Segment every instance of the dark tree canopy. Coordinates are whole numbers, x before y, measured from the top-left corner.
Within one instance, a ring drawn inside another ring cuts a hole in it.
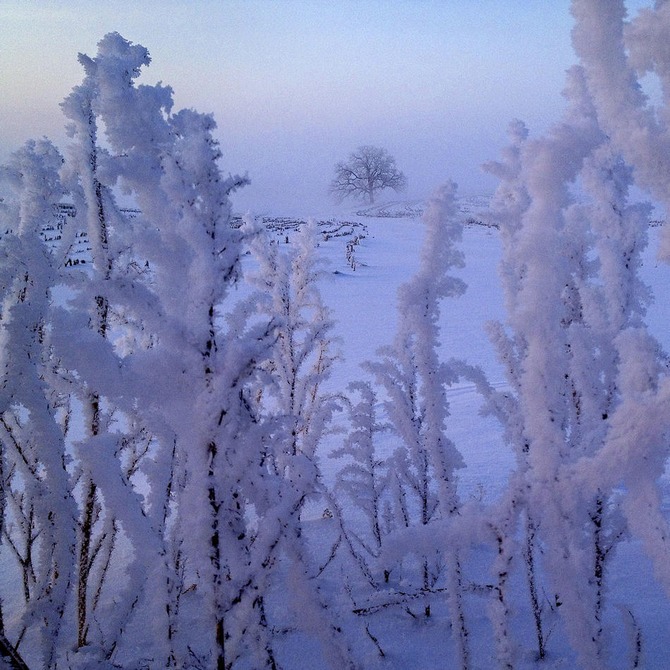
[[[364,145],[351,153],[347,161],[338,163],[335,168],[336,177],[331,184],[330,191],[340,201],[347,197],[359,198],[368,200],[370,204],[374,203],[376,193],[390,187],[397,192],[404,190],[406,183],[406,176],[397,168],[395,160],[385,149],[368,145]]]

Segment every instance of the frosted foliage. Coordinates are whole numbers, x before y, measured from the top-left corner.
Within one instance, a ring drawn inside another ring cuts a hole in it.
[[[612,481],[618,478],[629,484],[624,506],[629,526],[645,540],[666,590],[668,581],[665,543],[668,529],[658,510],[659,500],[657,481],[663,474],[668,449],[663,448],[667,427],[659,408],[664,405],[666,380],[661,362],[663,357],[658,344],[645,330],[639,319],[649,296],[636,274],[640,264],[639,255],[646,241],[644,226],[649,211],[642,208],[621,208],[622,185],[631,184],[631,176],[621,164],[612,166],[610,162],[607,183],[622,219],[618,226],[600,229],[603,268],[606,284],[610,324],[619,326],[621,333],[615,340],[618,364],[615,377],[621,397],[600,457],[596,456],[588,471],[594,474],[601,468]],[[624,3],[575,0],[572,6],[576,21],[573,37],[576,51],[582,60],[599,119],[615,147],[632,166],[641,185],[668,207],[669,138],[667,128],[669,55],[666,38],[669,24],[668,3],[656,3],[655,9],[644,9],[630,24],[624,24]],[[652,71],[659,76],[663,89],[663,104],[655,109],[641,94],[638,76]],[[602,209],[599,222],[617,219]],[[642,522],[644,508],[654,521],[648,525]],[[668,257],[668,237],[660,252]],[[641,455],[646,467],[632,463]]]
[[[61,104],[63,112],[70,121],[68,125],[68,133],[73,141],[68,147],[67,160],[62,169],[61,176],[72,197],[79,220],[87,231],[92,249],[92,258],[95,269],[103,275],[109,275],[112,261],[109,251],[108,220],[109,210],[114,208],[114,200],[108,188],[102,183],[100,175],[100,165],[107,157],[107,153],[98,146],[98,121],[92,108],[92,102],[95,95],[95,84],[88,75],[82,84],[76,86],[68,97]]]
[[[434,649],[392,640],[406,619],[420,636],[440,634],[439,662],[461,668],[530,666],[528,628],[534,629],[537,657],[596,669],[609,667],[622,648],[612,593],[630,551],[645,552],[670,599],[670,525],[663,505],[670,430],[668,357],[645,324],[652,293],[641,279],[651,207],[633,198],[639,187],[669,207],[670,2],[659,2],[628,21],[623,0],[573,0],[574,45],[580,62],[567,72],[565,114],[537,139],[519,119],[509,124],[509,146],[484,169],[501,180],[488,214],[503,252],[499,271],[507,317],[487,327],[507,379],[501,385],[467,362],[442,358],[448,328],[458,328],[445,304],[464,294],[462,226],[454,182],[446,182],[425,205],[418,270],[398,289],[396,336],[364,368],[371,378],[338,387],[340,370],[333,318],[320,290],[375,281],[371,264],[355,276],[325,275],[319,261],[338,242],[312,219],[283,244],[250,215],[240,228],[232,217],[230,197],[248,178],[223,174],[213,115],[175,108],[171,87],[138,83],[151,60],[147,49],[111,32],[103,37],[94,56],[79,55],[84,77],[62,103],[70,139],[64,159],[48,140],[28,141],[0,170],[0,551],[7,573],[0,611],[0,650],[24,654],[32,667],[279,668],[298,662],[335,668],[374,667]],[[459,405],[449,402],[472,385],[483,395],[485,412],[498,419],[516,461],[505,491],[493,502],[458,496],[465,460],[449,433]],[[62,203],[70,205],[61,243],[46,247],[41,236]],[[66,269],[63,262],[82,229],[89,241],[92,262]],[[634,603],[624,617],[633,631],[632,654],[646,653]],[[653,106],[639,84],[648,73],[659,78],[664,99]],[[117,204],[120,192],[139,208],[130,215]],[[322,470],[326,452],[338,471]]]
[[[445,383],[449,383],[453,374],[438,359],[440,300],[447,297],[456,297],[464,292],[465,286],[462,281],[447,274],[453,268],[463,267],[463,255],[454,245],[461,239],[462,227],[455,215],[454,199],[457,185],[449,181],[434,194],[424,215],[426,230],[422,251],[420,269],[410,281],[399,289],[398,308],[403,317],[398,334],[399,345],[410,349],[420,386],[419,393],[421,398],[420,421],[423,431],[421,447],[432,461],[439,487],[443,487],[441,494],[442,515],[453,511],[456,504],[453,471],[462,465],[462,460],[455,446],[443,436],[449,409],[445,393]]]
[[[573,33],[573,45],[586,70],[590,90],[604,130],[609,134],[626,159],[635,169],[641,186],[646,188],[668,208],[670,201],[670,192],[666,176],[670,168],[670,135],[668,131],[668,74],[670,70],[667,47],[670,16],[667,3],[659,4],[653,9],[645,9],[626,27],[624,20],[626,13],[623,0],[573,0],[572,11],[576,21]],[[660,77],[663,90],[663,102],[659,108],[652,106],[642,92],[638,77],[647,72],[654,72]],[[670,238],[664,234],[664,244],[659,252],[666,258],[670,256]]]
[[[159,166],[156,162],[156,151],[158,147],[165,147],[169,142],[168,127],[165,117],[170,113],[172,106],[172,90],[160,85],[135,87],[134,80],[139,77],[142,67],[151,64],[148,52],[143,46],[129,43],[117,33],[109,33],[98,43],[98,55],[93,59],[82,54],[79,58],[88,76],[95,82],[96,94],[93,104],[93,111],[103,119],[105,133],[114,152],[122,155],[116,162],[124,164],[120,169],[126,180],[154,180]]]
[[[323,412],[328,413],[327,405],[320,396],[319,387],[328,374],[334,359],[331,342],[328,334],[333,325],[326,307],[323,303],[317,285],[319,271],[315,254],[318,231],[314,222],[308,222],[297,237],[295,250],[281,253],[275,244],[270,244],[265,234],[257,234],[252,247],[259,264],[259,272],[251,278],[261,292],[258,297],[263,309],[275,324],[276,344],[268,370],[272,373],[269,390],[278,413],[294,423],[294,442],[290,448],[290,452],[302,452],[312,459],[321,434],[319,426],[323,424]]]
[[[229,570],[244,580],[246,560],[233,538],[245,531],[245,503],[223,505],[226,492],[244,487],[252,454],[225,452],[224,445],[255,439],[243,391],[266,345],[262,332],[246,331],[246,315],[238,310],[225,328],[220,315],[239,262],[239,233],[229,225],[230,209],[228,194],[246,180],[222,176],[217,162],[221,155],[213,136],[213,117],[187,109],[172,115],[171,90],[162,86],[134,86],[141,68],[150,62],[146,50],[113,33],[102,38],[96,57],[79,56],[86,76],[62,105],[71,122],[73,143],[63,173],[91,241],[94,266],[89,280],[74,287],[78,295],[58,319],[77,339],[59,336],[59,353],[76,374],[88,436],[75,447],[76,462],[91,485],[90,509],[99,510],[91,532],[91,552],[120,528],[133,549],[117,568],[125,575],[123,604],[106,613],[100,633],[86,641],[79,633],[79,644],[115,645],[128,631],[138,601],[155,624],[150,653],[167,665],[181,665],[187,644],[175,633],[185,579],[200,579],[207,632],[198,653],[217,655],[216,631],[240,581],[223,588]],[[111,191],[119,183],[143,209],[131,224],[120,215]],[[125,269],[132,263],[146,268],[140,276]],[[100,147],[98,131],[106,133],[106,149]],[[124,348],[113,346],[121,330]],[[112,542],[109,555],[119,559]],[[93,563],[104,551],[86,558]],[[86,616],[93,617],[94,599]],[[84,515],[89,501],[82,501]]]
[[[264,501],[255,500],[255,510],[262,519],[251,552],[258,566],[252,579],[274,583],[278,577],[267,563],[281,557],[287,561],[292,594],[288,601],[290,613],[300,620],[299,629],[312,634],[320,643],[324,657],[330,667],[350,666],[349,654],[341,634],[319,593],[309,578],[310,550],[302,538],[301,515],[307,501],[324,495],[318,464],[318,449],[335,407],[334,399],[322,391],[323,382],[328,378],[334,360],[333,343],[330,334],[333,325],[318,288],[319,271],[316,252],[320,237],[315,221],[309,221],[298,233],[291,248],[283,250],[252,222],[247,220],[244,229],[258,268],[249,277],[258,290],[252,297],[264,319],[269,319],[269,331],[274,342],[268,358],[260,365],[264,373],[265,389],[259,392],[258,412],[269,422],[271,431],[266,447],[269,484]]]
[[[576,129],[566,123],[556,126],[546,138],[524,144],[522,173],[529,203],[515,227],[514,244],[506,247],[511,258],[503,260],[505,273],[510,276],[508,305],[512,307],[509,317],[510,324],[522,349],[517,353],[521,362],[509,369],[517,376],[514,382],[519,388],[525,429],[528,439],[544,448],[529,450],[529,462],[541,479],[551,480],[563,450],[562,426],[567,417],[562,416],[565,370],[568,366],[565,345],[548,348],[546,342],[566,342],[565,324],[571,320],[569,305],[564,301],[565,289],[574,285],[569,260],[574,240],[564,235],[565,223],[563,212],[572,202],[566,183],[575,178],[581,161],[599,137],[594,123],[583,123]],[[562,249],[564,253],[556,254],[554,249]]]
[[[2,282],[3,290],[0,311],[0,427],[2,490],[0,505],[2,538],[22,562],[23,600],[21,613],[12,612],[12,634],[16,634],[16,625],[36,633],[36,654],[50,667],[68,634],[59,624],[69,596],[69,587],[73,576],[76,510],[66,465],[65,432],[57,409],[60,399],[50,386],[53,382],[53,367],[48,355],[50,343],[49,321],[51,310],[51,292],[56,276],[53,260],[39,234],[44,221],[52,219],[54,207],[64,193],[57,174],[63,158],[47,140],[28,143],[13,155],[9,165],[0,172],[11,216],[5,222],[17,235],[5,234],[0,242],[3,266],[10,271]]]
[[[439,188],[429,202],[423,217],[425,232],[418,272],[398,290],[399,325],[393,344],[379,351],[379,360],[368,362],[364,366],[374,377],[380,389],[386,419],[396,439],[397,448],[386,464],[388,475],[382,486],[388,488],[385,527],[394,531],[386,541],[379,542],[384,560],[401,565],[410,555],[421,567],[418,587],[427,595],[436,586],[444,568],[450,615],[461,666],[467,667],[469,654],[463,610],[459,550],[445,550],[453,542],[447,521],[459,511],[456,471],[463,466],[463,459],[455,445],[445,434],[449,412],[446,390],[459,377],[453,368],[439,359],[441,303],[443,298],[456,298],[464,292],[465,284],[448,272],[463,265],[463,256],[457,246],[462,234],[462,225],[457,217],[454,202],[456,186],[452,181]],[[347,474],[368,477],[373,482],[378,475],[372,461],[375,446],[368,442],[363,453],[348,449],[358,463]],[[377,537],[380,502],[374,498],[362,509],[372,523],[373,537]],[[364,425],[374,433],[376,423],[369,406]],[[430,605],[425,605],[425,612],[430,613]],[[351,491],[350,480],[344,484]]]
[[[628,202],[634,172],[624,160],[637,160],[617,134],[625,131],[613,125],[617,114],[642,125],[653,119],[644,108],[622,48],[623,3],[575,2],[575,42],[585,65],[571,69],[565,93],[569,103],[564,119],[539,140],[527,140],[517,123],[511,129],[512,144],[500,162],[486,166],[503,180],[494,200],[494,214],[500,223],[504,248],[501,269],[509,323],[490,327],[516,397],[511,402],[495,394],[490,397],[491,408],[504,422],[518,459],[513,502],[506,515],[525,508],[530,594],[540,565],[560,598],[565,630],[584,667],[606,667],[602,622],[608,559],[626,527],[646,542],[656,560],[665,554],[662,537],[666,535],[655,487],[667,456],[661,436],[668,428],[658,414],[662,353],[642,323],[651,294],[640,278],[641,256],[647,241],[648,205]],[[653,511],[653,524],[644,524],[630,512],[646,506]],[[541,608],[536,608],[536,627],[541,651],[544,642]],[[646,467],[628,470],[647,444]],[[533,558],[538,535],[544,547],[541,563]],[[585,196],[580,204],[574,201],[572,183],[577,183]],[[618,97],[609,87],[619,81]],[[617,487],[626,482],[623,500]]]
[[[15,153],[7,166],[2,169],[2,180],[10,183],[14,194],[14,202],[17,209],[19,228],[15,231],[20,235],[41,233],[43,222],[51,217],[55,203],[59,202],[64,193],[59,177],[59,173],[63,160],[56,147],[47,140],[31,140],[20,150]]]
[[[376,408],[377,398],[372,385],[366,382],[355,382],[349,385],[349,390],[356,395],[350,406],[350,415],[351,429],[343,447],[330,453],[330,457],[339,459],[349,457],[349,461],[338,471],[337,489],[346,496],[360,509],[367,519],[370,540],[361,537],[357,538],[364,550],[373,556],[377,556],[382,545],[382,534],[386,529],[382,517],[383,503],[388,486],[388,466],[376,452],[376,435],[384,430],[385,426],[378,421]]]
[[[401,317],[394,345],[381,351],[382,361],[366,364],[389,396],[386,406],[389,421],[406,449],[415,472],[411,477],[434,477],[440,492],[437,504],[443,517],[457,509],[455,471],[463,464],[460,454],[444,433],[448,414],[445,386],[455,380],[455,374],[438,358],[440,301],[444,297],[455,297],[463,293],[465,286],[462,281],[448,274],[450,269],[462,266],[464,257],[454,244],[461,238],[461,224],[456,219],[454,206],[455,184],[448,182],[437,191],[424,214],[425,236],[419,270],[411,280],[398,289],[398,310]],[[416,482],[415,489],[423,488]],[[427,466],[421,465],[425,457]],[[424,524],[428,520],[424,511]]]

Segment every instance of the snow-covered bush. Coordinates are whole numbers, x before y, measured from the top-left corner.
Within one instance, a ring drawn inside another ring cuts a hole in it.
[[[431,603],[437,593],[446,592],[461,666],[468,667],[468,632],[464,617],[460,548],[450,531],[460,507],[456,484],[456,472],[463,464],[460,453],[445,433],[449,407],[445,389],[459,377],[453,368],[439,358],[439,323],[441,299],[461,295],[465,288],[463,282],[447,273],[463,265],[463,256],[456,246],[462,231],[454,203],[456,185],[449,181],[434,194],[423,217],[426,229],[419,271],[398,290],[398,311],[400,320],[394,343],[380,350],[380,359],[364,364],[380,389],[385,420],[397,443],[395,450],[378,464],[374,436],[380,427],[375,417],[375,396],[369,384],[362,384],[357,387],[362,396],[354,414],[354,430],[345,447],[334,455],[353,458],[340,474],[339,489],[356,494],[363,480],[371,488],[365,496],[356,495],[356,504],[368,519],[368,539],[357,538],[355,529],[343,528],[352,552],[374,589],[396,588],[395,580],[402,579],[405,588],[412,591],[410,599],[422,596],[425,616],[431,616]],[[380,564],[384,579],[374,575],[369,564],[372,557]],[[399,572],[389,586],[389,576]],[[395,592],[388,601],[397,601]]]
[[[51,355],[51,334],[54,284],[57,276],[57,265],[40,236],[44,222],[51,219],[64,191],[58,175],[63,159],[50,142],[27,142],[0,173],[3,190],[3,225],[16,232],[1,237],[0,246],[2,272],[0,314],[0,482],[0,540],[19,563],[22,587],[16,611],[3,611],[0,629],[9,633],[17,652],[25,636],[24,648],[34,644],[47,667],[53,664],[62,646],[71,643],[71,632],[65,624],[71,582],[74,578],[76,513],[72,481],[67,470],[66,438],[69,420],[69,401],[58,392],[58,364]]]
[[[566,94],[570,104],[563,121],[538,140],[528,140],[522,125],[512,127],[514,142],[503,162],[487,166],[503,179],[496,200],[504,249],[502,272],[508,316],[507,326],[495,325],[490,329],[506,369],[512,392],[490,396],[518,458],[503,517],[523,520],[525,536],[523,553],[540,657],[544,655],[547,636],[539,592],[544,587],[559,606],[566,632],[584,667],[608,666],[603,627],[609,560],[627,530],[644,536],[649,527],[628,511],[634,506],[640,481],[646,503],[663,468],[641,477],[640,464],[613,454],[637,448],[644,442],[630,419],[629,403],[634,402],[649,432],[659,442],[668,425],[656,418],[657,404],[662,399],[662,352],[644,326],[643,315],[650,294],[638,276],[650,207],[628,202],[633,173],[623,160],[621,150],[606,131],[589,68],[571,69]],[[627,381],[631,371],[645,388]],[[650,461],[664,460],[663,449]],[[627,468],[635,467],[635,485]]]

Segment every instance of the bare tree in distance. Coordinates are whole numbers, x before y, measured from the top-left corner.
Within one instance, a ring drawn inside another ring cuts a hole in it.
[[[405,175],[397,168],[395,160],[385,149],[369,145],[363,145],[351,154],[346,162],[338,162],[335,168],[336,175],[330,186],[330,191],[340,203],[346,197],[366,199],[370,204],[374,204],[376,193],[390,187],[397,192],[404,190],[407,181]]]

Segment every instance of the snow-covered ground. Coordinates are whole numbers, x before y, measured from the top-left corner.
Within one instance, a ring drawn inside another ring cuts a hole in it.
[[[320,288],[325,302],[332,312],[340,357],[328,382],[330,392],[343,392],[349,382],[366,377],[360,363],[374,359],[379,348],[392,343],[398,321],[396,292],[418,269],[424,226],[420,218],[422,203],[391,203],[374,208],[359,208],[340,218],[342,234],[328,236],[319,246],[319,255],[325,262]],[[433,598],[431,618],[410,615],[411,607],[389,607],[363,617],[352,616],[352,598],[346,593],[345,584],[355,590],[361,578],[344,559],[347,550],[340,548],[340,557],[320,576],[321,593],[345,623],[348,639],[364,668],[429,670],[449,667],[455,656],[446,602]],[[501,254],[499,231],[485,223],[486,198],[460,200],[464,231],[461,247],[465,255],[465,267],[456,273],[469,287],[462,297],[442,301],[441,352],[444,361],[454,357],[481,367],[494,387],[504,387],[505,377],[484,329],[487,321],[505,319],[503,300],[497,273]],[[632,667],[635,630],[641,631],[642,668],[663,670],[669,666],[670,604],[654,577],[652,567],[637,542],[626,541],[618,545],[611,569],[604,617],[608,667],[622,670]],[[494,503],[504,490],[515,461],[494,418],[480,416],[481,400],[472,383],[460,382],[447,389],[450,406],[448,434],[462,454],[466,466],[460,471],[459,490],[460,499]],[[515,569],[512,600],[517,669],[578,667],[557,614],[548,614],[548,656],[541,665],[535,660],[533,624],[521,568]],[[659,228],[652,228],[642,275],[656,296],[646,318],[655,336],[669,349],[670,267],[656,261],[655,252]],[[466,600],[473,668],[485,670],[496,666],[492,628],[486,612],[490,597],[473,593]],[[292,633],[279,637],[279,659],[288,670],[313,670],[323,664],[316,643],[298,634]],[[335,520],[323,517],[325,504],[317,500],[306,507],[303,521],[318,562],[325,559],[338,533]],[[322,445],[320,463],[326,483],[333,484],[340,462],[327,456],[342,443],[342,435],[334,433]],[[490,566],[490,549],[475,547],[464,559],[466,576],[475,580]],[[17,572],[6,560],[0,575],[0,589],[10,612],[12,598],[19,598]],[[298,219],[267,217],[279,244],[290,244]],[[281,584],[270,600],[281,609],[291,587]],[[331,216],[320,217],[322,231],[338,229],[339,222]],[[138,620],[138,649],[147,632]],[[26,660],[31,661],[29,649],[23,649]],[[193,625],[199,625],[195,611]]]
[[[347,266],[343,244],[324,244],[327,270],[322,287],[323,298],[332,311],[342,356],[331,379],[331,390],[341,390],[351,381],[362,377],[361,363],[374,359],[378,348],[392,343],[397,323],[396,294],[398,287],[409,279],[418,266],[423,230],[419,207],[414,206],[415,216],[353,217],[366,224],[368,235],[356,250],[357,268],[354,272]],[[484,328],[486,321],[504,319],[501,291],[496,275],[501,253],[497,230],[483,225],[465,225],[462,248],[466,256],[466,267],[454,273],[466,282],[468,289],[463,296],[442,302],[442,353],[444,360],[454,357],[482,367],[493,385],[504,385],[504,375]],[[472,384],[465,382],[449,389],[452,414],[450,434],[466,457],[469,466],[462,476],[463,494],[470,495],[474,489],[484,489],[489,496],[498,490],[512,462],[505,455],[498,427],[494,421],[478,416],[479,398]],[[464,220],[469,218],[469,200],[460,202]]]
[[[321,291],[335,318],[341,356],[329,383],[332,391],[342,391],[349,381],[366,377],[359,364],[374,357],[379,347],[392,343],[397,322],[396,290],[417,269],[423,234],[419,203],[399,204],[354,210],[347,219],[365,224],[367,235],[355,249],[356,269],[352,269],[346,258],[346,239],[332,239],[322,244],[319,250],[326,263]],[[485,331],[486,321],[506,319],[497,271],[502,249],[497,229],[473,222],[486,207],[486,198],[459,201],[465,226],[462,246],[467,264],[457,274],[469,285],[464,296],[442,302],[442,358],[456,357],[483,368],[493,386],[505,386],[504,374]],[[670,666],[667,642],[670,631],[670,605],[654,576],[652,566],[637,542],[622,542],[612,562],[605,615],[607,668],[633,668],[634,621],[641,633],[642,661],[638,667],[662,670]],[[446,607],[436,606],[430,619],[415,619],[401,607],[391,608],[358,621],[360,641],[365,667],[426,670],[449,667],[455,656]],[[495,501],[504,489],[515,462],[495,419],[480,416],[481,400],[473,385],[463,382],[449,388],[450,413],[448,432],[465,459],[466,467],[460,471],[459,492],[462,500]],[[549,615],[548,657],[539,665],[534,654],[534,635],[525,585],[518,570],[515,577],[513,603],[518,648],[517,668],[578,668],[557,614]],[[642,276],[656,296],[647,318],[652,331],[668,350],[670,337],[667,326],[670,309],[670,267],[655,260],[659,228],[652,228]],[[487,596],[473,596],[468,600],[473,667],[485,670],[496,667],[491,627],[486,615]],[[323,510],[316,504],[308,508],[313,543],[324,555],[335,535],[334,520],[320,518]],[[284,647],[286,667],[296,670],[318,667],[318,653],[294,638]],[[334,567],[323,584],[334,608],[351,609],[351,602],[342,592],[342,578]],[[337,434],[324,445],[321,463],[327,481],[332,481],[339,462],[327,458],[327,452],[339,444]],[[475,550],[468,557],[466,571],[476,576],[490,557]],[[364,630],[365,623],[385,654],[383,658]]]

